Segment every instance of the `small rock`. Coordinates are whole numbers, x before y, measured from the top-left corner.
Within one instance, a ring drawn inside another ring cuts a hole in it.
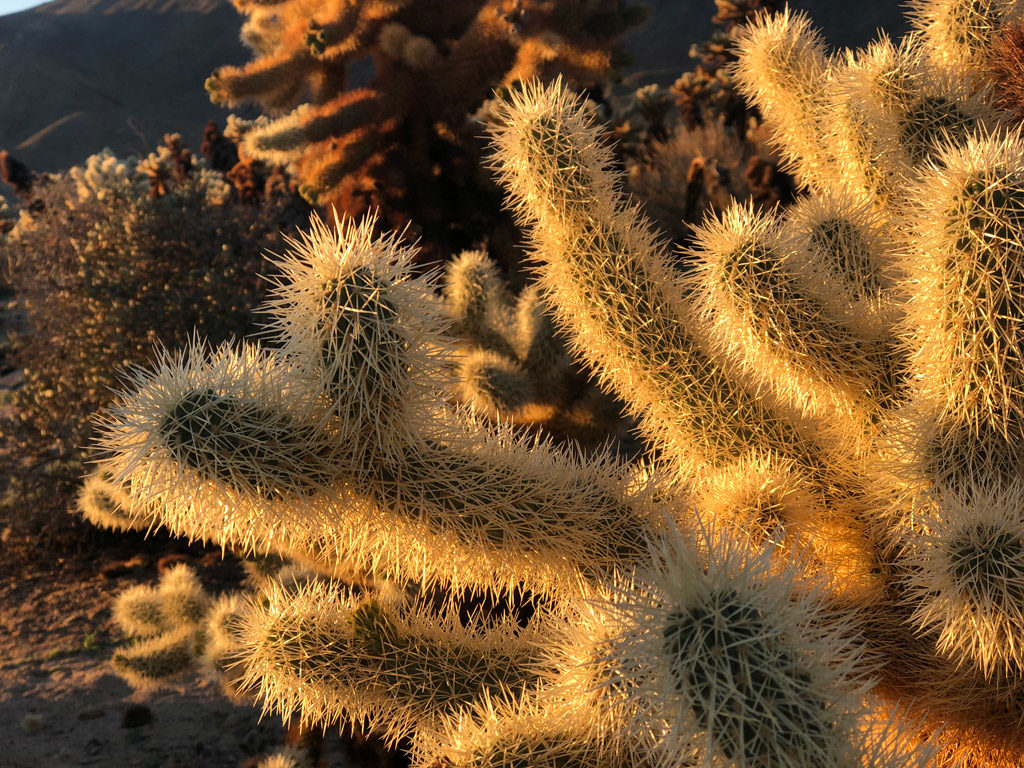
[[[127,745],[137,745],[146,741],[149,735],[146,731],[138,730],[128,730],[124,735],[124,740]]]
[[[149,707],[139,704],[133,704],[124,711],[122,718],[122,728],[135,728],[150,724],[153,720],[153,714]]]
[[[101,717],[105,714],[103,710],[99,708],[90,708],[81,711],[78,715],[78,720],[85,721],[97,719]]]
[[[35,734],[42,730],[44,720],[41,714],[31,713],[25,715],[21,720],[20,724],[23,731],[28,734]]]

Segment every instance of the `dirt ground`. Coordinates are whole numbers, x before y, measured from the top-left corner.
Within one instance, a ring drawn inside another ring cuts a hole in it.
[[[261,719],[258,707],[232,704],[213,682],[196,675],[180,681],[169,689],[144,694],[135,691],[111,671],[109,661],[113,650],[125,641],[109,616],[112,598],[132,584],[156,580],[161,562],[184,560],[196,569],[205,584],[215,590],[230,587],[240,570],[211,553],[170,543],[168,551],[136,554],[106,550],[60,562],[42,556],[35,564],[23,557],[0,559],[0,768],[70,768],[74,766],[100,766],[112,768],[250,768],[285,742],[286,728],[274,715]],[[359,745],[334,733],[327,735],[319,749],[317,768],[355,768],[384,765],[376,745]]]
[[[272,717],[261,722],[256,708],[232,705],[213,683],[198,676],[180,681],[174,688],[144,695],[136,693],[109,669],[109,657],[122,640],[110,617],[111,598],[129,585],[146,580],[153,568],[147,557],[138,556],[124,564],[113,561],[96,563],[96,568],[83,567],[83,563],[35,569],[24,563],[20,574],[7,574],[0,583],[0,766],[7,768],[34,768],[90,765],[131,768],[212,768],[244,765],[252,756],[273,750],[284,739],[284,727]],[[102,576],[101,568],[115,575]]]

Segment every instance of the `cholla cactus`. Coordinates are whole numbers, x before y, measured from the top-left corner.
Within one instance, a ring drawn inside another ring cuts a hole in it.
[[[117,157],[108,148],[87,158],[83,165],[72,167],[68,173],[75,183],[79,202],[85,202],[92,199],[102,202],[109,202],[119,197],[138,198],[145,194],[148,188],[145,175],[139,171],[137,158],[131,157],[123,159]]]
[[[247,65],[220,67],[206,82],[212,101],[228,105],[257,103],[268,117],[248,131],[239,146],[243,158],[290,167],[298,180],[300,192],[310,201],[355,214],[379,205],[395,227],[409,222],[442,240],[453,224],[445,218],[445,207],[456,206],[470,218],[494,219],[497,198],[484,179],[477,178],[476,128],[465,119],[497,88],[530,77],[565,73],[580,85],[595,85],[612,70],[621,54],[621,32],[642,18],[642,11],[625,0],[571,0],[555,3],[526,0],[454,0],[441,6],[419,0],[340,2],[312,5],[304,0],[275,0],[269,3],[240,0],[234,4],[248,17],[241,36],[255,56]],[[463,243],[482,234],[469,220],[461,224],[472,233]],[[368,74],[361,74],[368,60],[373,62]]]
[[[477,413],[542,430],[544,434],[561,439],[571,439],[585,447],[594,448],[612,443],[619,449],[628,450],[628,435],[618,405],[589,382],[581,369],[572,362],[535,287],[529,285],[516,297],[510,292],[500,278],[497,265],[482,251],[465,251],[446,265],[444,287],[445,309],[452,322],[451,331],[461,340],[455,360],[455,393],[458,399],[471,405]]]
[[[206,643],[204,620],[209,609],[210,599],[200,584],[195,573],[186,566],[178,565],[164,573],[157,586],[139,585],[120,594],[113,605],[113,617],[126,633],[137,638],[135,643],[114,653],[113,665],[116,672],[138,688],[148,689],[156,687],[193,669]]]
[[[195,163],[189,150],[181,146],[181,137],[177,134],[164,136],[164,143],[141,161],[134,157],[118,158],[108,149],[89,157],[83,165],[72,167],[68,172],[75,184],[79,203],[94,201],[107,204],[122,200],[138,203],[147,195],[151,198],[161,198],[167,195],[175,183],[191,177],[196,187],[203,192],[208,205],[223,205],[231,199],[231,186],[223,175],[206,167],[202,161]]]
[[[1024,553],[1020,507],[1024,406],[1020,344],[1024,294],[1024,138],[986,89],[979,48],[952,51],[951,21],[969,18],[970,36],[1006,28],[1024,18],[1014,2],[918,2],[919,26],[908,40],[829,58],[806,19],[788,13],[759,20],[741,34],[737,78],[765,116],[809,195],[783,214],[737,205],[701,226],[682,273],[636,207],[623,194],[591,109],[561,86],[530,85],[501,104],[495,165],[531,235],[539,289],[574,350],[637,415],[659,463],[634,467],[516,438],[443,403],[446,337],[431,277],[414,277],[395,238],[373,239],[370,224],[317,225],[282,263],[273,349],[194,350],[136,378],[136,390],[110,418],[105,441],[136,510],[153,510],[172,531],[263,551],[297,550],[374,575],[380,586],[364,594],[326,581],[293,590],[276,587],[241,611],[238,645],[248,684],[270,708],[316,721],[367,720],[392,739],[409,735],[419,766],[441,759],[459,766],[827,766],[1020,765],[1024,692]],[[524,589],[536,599],[533,617],[521,625],[480,613],[456,617],[466,587],[498,599]],[[501,327],[477,299],[497,290],[485,262],[470,256],[455,265],[478,276],[460,302],[460,321]],[[423,599],[423,585],[449,590],[441,604]]]

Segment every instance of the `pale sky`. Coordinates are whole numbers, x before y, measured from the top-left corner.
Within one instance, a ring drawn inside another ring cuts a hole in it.
[[[46,0],[0,0],[0,16],[28,8],[40,4]]]

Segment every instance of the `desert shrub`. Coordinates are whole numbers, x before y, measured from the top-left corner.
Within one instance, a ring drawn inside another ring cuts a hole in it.
[[[19,220],[0,243],[7,282],[15,294],[20,328],[15,329],[8,364],[24,369],[26,382],[9,397],[16,413],[2,423],[5,441],[16,449],[5,491],[5,516],[14,518],[19,510],[51,511],[64,507],[81,473],[78,450],[89,440],[92,416],[111,399],[123,368],[153,360],[157,346],[178,347],[197,331],[222,341],[254,330],[253,309],[265,292],[263,252],[280,247],[281,233],[305,216],[305,205],[294,198],[270,199],[259,205],[240,204],[223,175],[193,162],[177,136],[171,138],[146,159],[119,158],[106,151],[65,172],[35,177],[31,193],[22,197]]]

